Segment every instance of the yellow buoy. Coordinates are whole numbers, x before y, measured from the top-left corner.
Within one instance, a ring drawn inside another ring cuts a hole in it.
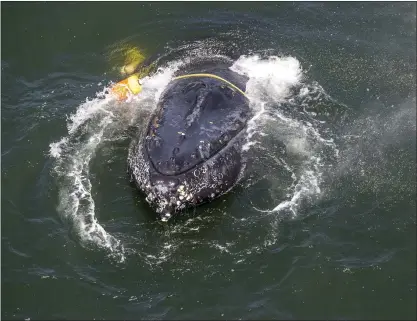
[[[142,88],[142,87],[139,82],[139,78],[137,74],[135,74],[121,81],[116,84],[111,88],[111,92],[119,99],[117,100],[124,100],[128,98],[129,93],[135,95],[141,92]]]
[[[128,49],[124,52],[124,65],[121,69],[121,73],[125,75],[127,75],[131,74],[136,71],[137,67],[144,62],[145,58],[145,56],[137,47],[133,47]]]

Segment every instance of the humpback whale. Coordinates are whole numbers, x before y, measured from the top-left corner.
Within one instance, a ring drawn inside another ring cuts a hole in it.
[[[150,116],[147,125],[138,131],[129,146],[128,159],[128,171],[131,180],[146,196],[146,200],[162,221],[166,221],[183,210],[215,199],[232,189],[240,179],[245,167],[245,161],[241,151],[245,141],[247,124],[252,115],[249,105],[249,100],[245,93],[248,78],[232,71],[230,61],[216,58],[203,60],[187,64],[176,71],[173,78],[161,94],[155,110]]]

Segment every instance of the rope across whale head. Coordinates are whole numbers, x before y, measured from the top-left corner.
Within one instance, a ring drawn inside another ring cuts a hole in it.
[[[117,98],[120,101],[126,100],[130,94],[135,95],[139,94],[142,90],[142,83],[140,77],[140,73],[134,74],[127,78],[119,82],[112,87],[111,91]],[[232,83],[225,79],[219,76],[213,74],[205,73],[199,73],[195,74],[190,74],[178,76],[173,78],[172,80],[176,80],[190,78],[200,78],[207,77],[216,79],[221,81],[228,85],[232,89],[240,93],[247,98],[247,95],[242,90]]]

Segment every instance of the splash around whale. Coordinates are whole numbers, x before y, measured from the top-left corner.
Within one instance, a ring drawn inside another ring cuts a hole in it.
[[[157,107],[150,117],[147,126],[138,131],[129,148],[128,159],[128,171],[131,179],[140,191],[144,192],[147,201],[162,221],[166,221],[186,208],[208,202],[224,194],[234,187],[241,177],[245,167],[245,162],[242,150],[245,141],[247,125],[252,115],[249,105],[249,100],[244,93],[248,78],[231,70],[231,61],[215,58],[202,60],[181,66],[160,96]]]

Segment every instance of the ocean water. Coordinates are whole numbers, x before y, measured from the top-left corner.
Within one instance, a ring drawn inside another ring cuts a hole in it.
[[[1,6],[2,28],[1,65],[1,163],[2,319],[400,319],[416,319],[416,4],[411,2],[283,2],[224,2],[27,3],[3,2]],[[144,125],[176,69],[196,58],[221,56],[232,61],[231,69],[249,77],[246,90],[254,116],[249,122],[247,140],[243,152],[248,160],[244,178],[230,193],[206,205],[188,210],[168,224],[160,224],[142,196],[128,180],[126,158],[134,127]],[[145,79],[142,93],[121,104],[107,93],[111,84],[123,78],[120,73],[126,48],[138,48],[156,62],[157,70]]]

